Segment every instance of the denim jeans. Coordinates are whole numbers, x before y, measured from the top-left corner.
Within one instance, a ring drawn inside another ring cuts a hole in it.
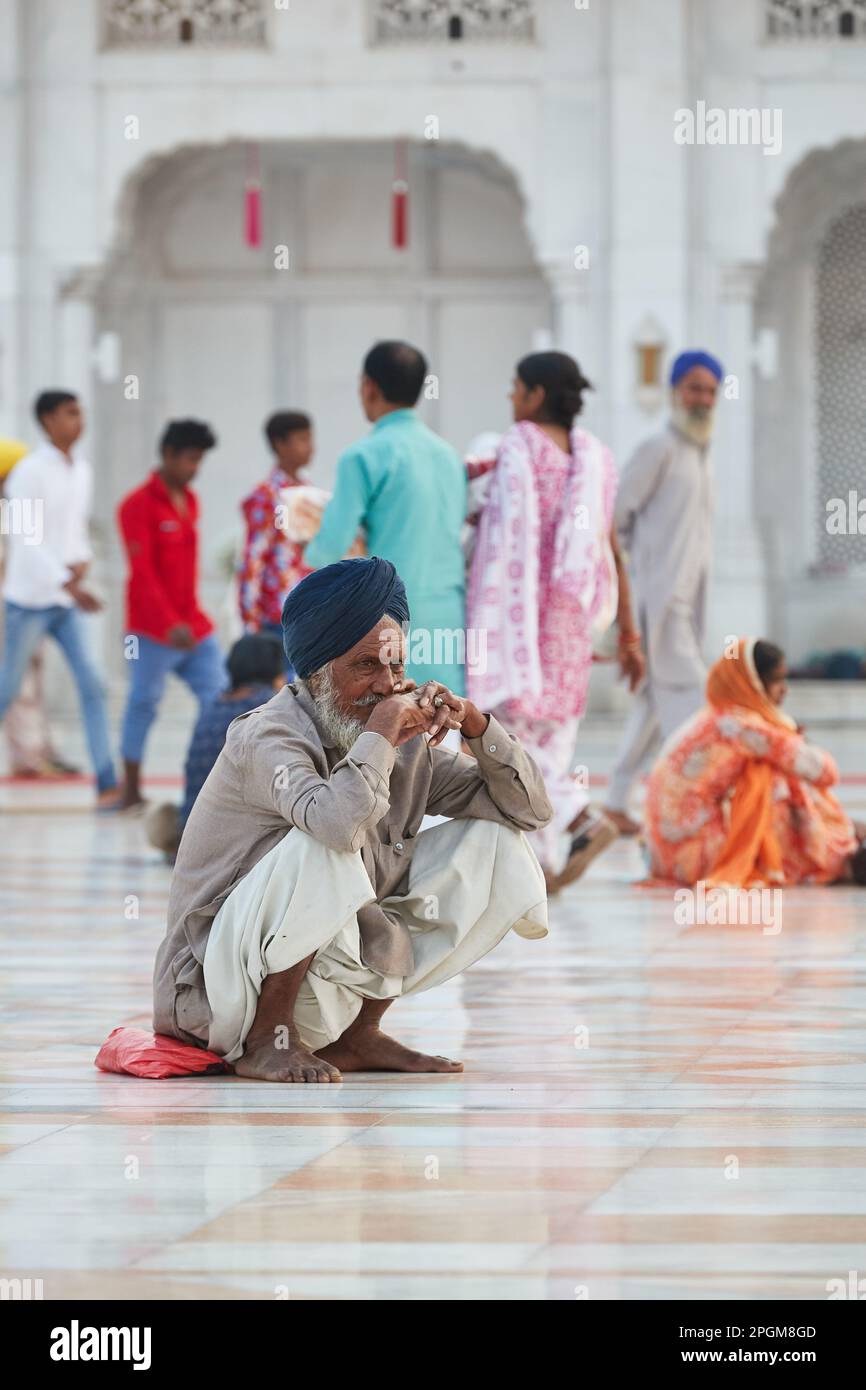
[[[77,608],[58,605],[42,608],[26,608],[7,601],[5,605],[5,642],[3,658],[0,664],[0,720],[4,717],[9,706],[16,697],[32,656],[45,636],[50,636],[58,643],[68,664],[77,688],[83,716],[87,741],[99,791],[109,790],[117,785],[109,738],[105,692],[102,680],[86,649],[83,616]]]
[[[198,700],[201,710],[223,691],[227,682],[225,667],[220,648],[214,636],[210,634],[190,649],[179,649],[141,635],[134,634],[137,640],[137,655],[130,659],[131,683],[122,725],[121,754],[126,761],[141,762],[148,733],[155,718],[169,674],[173,674],[185,682]]]

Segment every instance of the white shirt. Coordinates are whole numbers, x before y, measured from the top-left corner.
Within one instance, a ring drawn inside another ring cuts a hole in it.
[[[26,608],[71,607],[74,601],[64,586],[70,578],[70,566],[91,560],[88,528],[92,491],[92,472],[89,463],[73,450],[72,461],[47,440],[17,463],[5,481],[5,496],[0,503],[0,524],[6,543],[6,571],[3,592],[7,601]]]

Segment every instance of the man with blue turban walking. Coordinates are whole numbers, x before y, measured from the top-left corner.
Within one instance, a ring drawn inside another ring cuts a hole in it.
[[[663,431],[640,444],[622,472],[615,510],[615,522],[623,547],[628,550],[634,600],[647,661],[647,677],[636,695],[611,779],[606,812],[623,835],[636,834],[641,826],[628,815],[628,798],[634,782],[660,744],[702,706],[706,672],[702,651],[713,527],[713,478],[710,448],[718,387],[724,373],[721,364],[712,354],[698,350],[680,353],[671,370],[672,401],[670,418]]]
[[[541,869],[524,833],[544,826],[553,816],[540,772],[518,742],[493,718],[434,678],[417,687],[403,672],[409,607],[402,581],[392,563],[376,556],[334,563],[307,576],[291,591],[282,609],[285,653],[298,678],[267,703],[237,718],[190,814],[180,843],[169,903],[167,933],[157,955],[154,982],[154,1029],[219,1053],[242,1077],[285,1082],[333,1082],[349,1071],[461,1072],[462,1064],[411,1050],[381,1031],[380,1018],[395,997],[434,986],[461,972],[498,943],[510,929],[528,939],[547,935],[545,883]],[[474,756],[439,746],[450,729],[459,730]],[[421,832],[426,814],[452,818]]]

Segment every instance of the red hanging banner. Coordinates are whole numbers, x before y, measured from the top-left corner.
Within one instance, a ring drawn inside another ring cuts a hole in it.
[[[247,156],[247,176],[244,203],[244,238],[247,246],[254,249],[261,246],[262,238],[262,196],[259,152],[257,147],[249,146]]]
[[[394,163],[394,176],[392,184],[392,244],[396,250],[405,250],[408,245],[408,214],[409,210],[408,199],[409,192],[408,175],[408,151],[406,139],[395,142]]]

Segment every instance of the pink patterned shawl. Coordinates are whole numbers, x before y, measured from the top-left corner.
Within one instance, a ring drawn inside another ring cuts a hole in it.
[[[565,456],[544,431],[529,422],[517,422],[500,442],[470,571],[466,624],[487,639],[484,659],[467,667],[469,697],[484,710],[508,705],[511,712],[542,718],[567,719],[585,710],[594,635],[611,624],[618,595],[609,538],[618,480],[610,451],[585,429],[573,428],[570,457]]]

